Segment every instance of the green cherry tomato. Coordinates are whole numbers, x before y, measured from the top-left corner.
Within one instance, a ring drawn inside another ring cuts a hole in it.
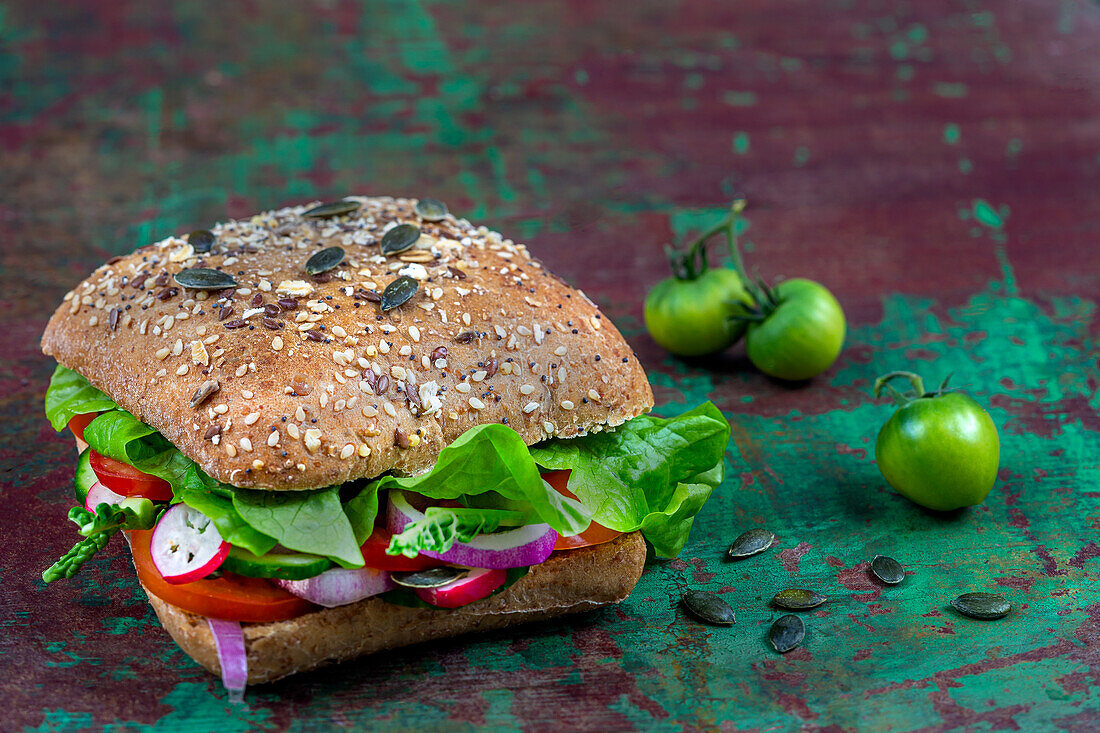
[[[711,268],[694,279],[669,278],[660,282],[651,290],[646,299],[644,313],[646,326],[655,341],[671,353],[683,356],[699,356],[723,351],[740,339],[745,330],[744,324],[731,317],[745,313],[741,304],[751,304],[751,300],[737,271],[726,268]]]
[[[971,398],[961,393],[940,391],[919,396],[904,403],[879,431],[876,444],[876,461],[885,479],[896,491],[916,503],[934,510],[946,511],[979,504],[987,497],[997,477],[1000,450],[998,432],[989,414]],[[922,392],[917,378],[918,395]]]
[[[765,313],[763,321],[750,323],[746,337],[746,348],[749,359],[761,371],[771,376],[786,380],[804,380],[820,374],[833,364],[841,351],[846,329],[844,313],[834,296],[822,284],[806,279],[792,279],[781,282],[771,292],[775,301],[763,305]]]

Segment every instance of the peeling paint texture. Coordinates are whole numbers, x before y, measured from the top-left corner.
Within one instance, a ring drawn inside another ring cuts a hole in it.
[[[1094,2],[969,1],[519,2],[235,3],[13,2],[0,3],[0,411],[0,491],[4,507],[0,559],[0,728],[11,730],[301,731],[339,727],[378,730],[956,730],[1086,731],[1100,728],[1100,349],[1100,73],[1100,5]],[[65,291],[103,260],[166,236],[284,204],[331,199],[348,192],[436,197],[456,212],[527,242],[546,265],[591,295],[622,328],[651,374],[660,413],[675,414],[709,398],[732,420],[727,479],[705,508],[680,559],[651,564],[629,601],[585,616],[396,652],[249,690],[245,705],[229,705],[219,683],[185,657],[158,626],[117,540],[74,580],[43,587],[38,575],[74,541],[67,512],[74,461],[71,441],[52,433],[40,406],[52,365],[36,348],[45,320]],[[740,345],[710,361],[681,362],[662,353],[640,325],[644,291],[668,272],[661,246],[710,223],[740,193],[748,196],[745,257],[762,276],[805,276],[828,284],[845,308],[851,330],[839,363],[809,384],[783,385],[753,371]],[[869,398],[876,375],[911,368],[936,384],[947,374],[990,411],[1003,440],[999,480],[983,506],[944,515],[924,511],[892,492],[874,465],[874,437],[892,409]],[[808,631],[803,646],[781,657],[767,644],[774,592],[789,586],[816,589],[831,601],[803,615]],[[677,600],[688,587],[716,591],[736,609],[737,625],[713,629],[686,618]],[[1016,609],[995,623],[963,618],[947,605],[960,592],[1002,592]],[[750,526],[776,532],[776,547],[741,563],[723,561],[727,544]],[[896,557],[911,574],[889,589],[870,579],[867,563],[878,553]]]

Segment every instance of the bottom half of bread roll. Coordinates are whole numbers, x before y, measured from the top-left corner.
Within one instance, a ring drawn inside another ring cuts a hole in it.
[[[646,545],[636,531],[603,544],[556,553],[503,592],[453,610],[403,607],[372,598],[344,606],[314,611],[286,621],[242,624],[247,657],[249,685],[266,682],[380,651],[442,638],[495,629],[587,610],[624,601],[638,581],[646,560]],[[145,590],[160,621],[182,650],[206,669],[216,674],[221,672],[212,633],[205,619],[166,602]]]

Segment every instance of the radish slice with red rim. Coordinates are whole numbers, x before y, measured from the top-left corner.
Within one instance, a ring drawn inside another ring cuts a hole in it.
[[[85,503],[85,509],[93,513],[98,505],[102,503],[117,505],[127,498],[115,492],[105,486],[97,481],[89,488]]]
[[[211,519],[201,512],[184,504],[176,504],[163,514],[153,531],[150,547],[151,557],[156,568],[168,583],[177,584],[189,583],[206,577],[220,566],[229,552],[231,546],[222,539]]]
[[[504,583],[508,573],[503,569],[474,569],[469,574],[443,586],[427,588],[417,588],[413,591],[422,600],[434,606],[442,608],[457,608],[487,597]]]
[[[421,554],[438,559],[451,564],[474,568],[505,569],[536,565],[546,560],[553,551],[558,535],[548,524],[530,524],[510,530],[480,535],[466,543],[456,542],[448,551],[440,553],[421,549]],[[390,490],[387,511],[387,528],[393,534],[399,534],[410,523],[424,519],[424,514],[412,506],[403,492]]]
[[[273,581],[287,591],[314,604],[329,608],[350,604],[395,588],[388,571],[365,567],[356,569],[332,568],[314,577],[303,580],[277,580]]]
[[[208,624],[213,636],[223,683],[229,695],[230,702],[242,702],[247,680],[247,658],[243,633],[240,622],[236,621],[208,618]]]

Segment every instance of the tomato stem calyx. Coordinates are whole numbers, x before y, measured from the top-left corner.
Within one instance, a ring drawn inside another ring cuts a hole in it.
[[[739,274],[744,275],[743,263],[737,239],[736,226],[746,205],[746,199],[736,199],[731,204],[729,213],[721,220],[697,238],[685,250],[679,250],[669,246],[665,246],[665,253],[669,260],[673,274],[679,280],[691,281],[697,279],[709,269],[706,246],[709,240],[718,233],[725,232],[731,261]]]
[[[734,315],[730,319],[740,322],[759,323],[764,321],[780,306],[780,298],[775,288],[759,277],[755,282],[745,278],[745,290],[753,301],[751,305],[740,304],[745,312]]]
[[[876,399],[880,398],[883,391],[886,391],[897,406],[902,407],[917,399],[936,397],[949,391],[948,384],[953,374],[948,374],[937,389],[929,392],[925,391],[923,379],[916,373],[905,371],[894,371],[879,377],[874,383],[873,394]],[[911,392],[902,392],[889,382],[895,379],[905,379],[914,387]]]

